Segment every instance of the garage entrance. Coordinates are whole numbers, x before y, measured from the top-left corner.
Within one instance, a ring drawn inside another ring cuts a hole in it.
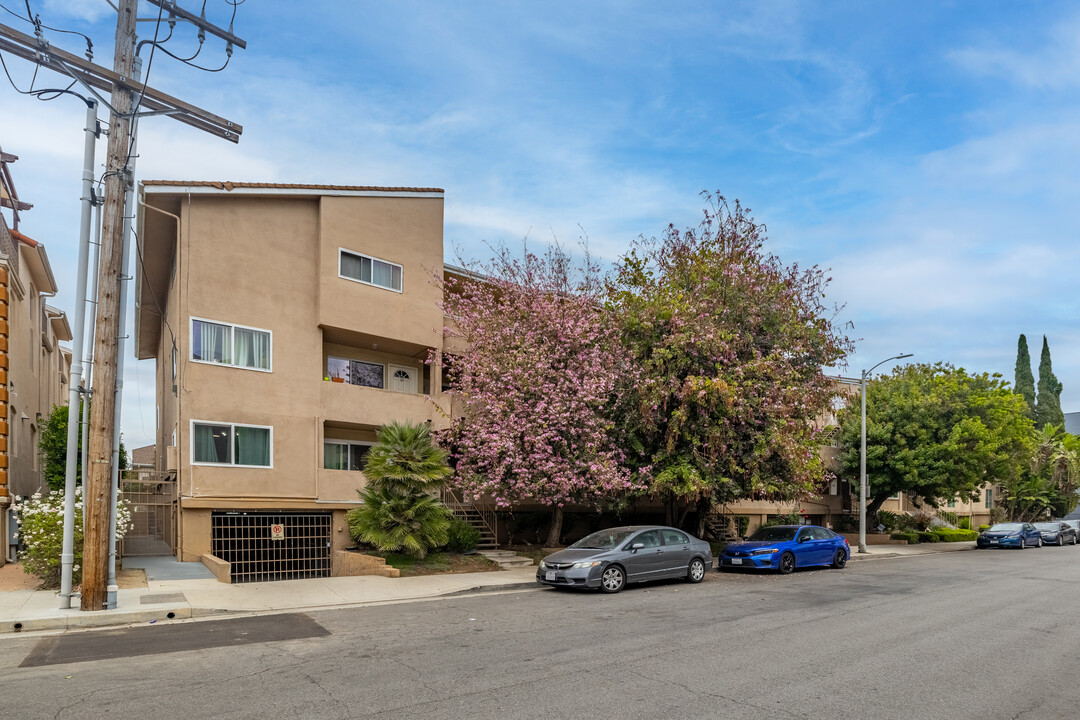
[[[212,552],[216,557],[231,563],[231,580],[235,583],[326,577],[330,577],[331,512],[272,512],[214,511],[212,515]]]

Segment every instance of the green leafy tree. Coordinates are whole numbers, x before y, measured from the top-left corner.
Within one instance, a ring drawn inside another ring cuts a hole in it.
[[[998,375],[971,375],[963,369],[942,363],[906,365],[867,383],[866,462],[869,494],[868,513],[876,513],[884,501],[898,492],[907,492],[933,505],[958,496],[975,499],[986,482],[1014,482],[1021,477],[1031,458],[1033,428],[1023,397],[1012,392]],[[849,477],[858,477],[860,460],[860,404],[854,403],[839,414],[842,472]]]
[[[1038,395],[1036,403],[1035,419],[1037,427],[1042,427],[1048,424],[1058,427],[1064,427],[1064,416],[1060,403],[1060,397],[1063,387],[1056,377],[1053,372],[1050,351],[1046,337],[1044,336],[1039,368]]]
[[[1034,436],[1033,449],[1029,467],[1013,480],[1001,483],[1001,505],[1013,521],[1030,521],[1044,517],[1048,513],[1061,518],[1077,506],[1077,489],[1080,485],[1080,438],[1066,433],[1059,427],[1048,424],[1037,430]]]
[[[68,418],[68,406],[54,406],[48,417],[42,425],[38,443],[38,452],[42,462],[44,479],[50,490],[62,490],[65,486]],[[82,469],[81,462],[82,438],[80,433],[78,437],[78,454],[76,458],[76,484],[82,485]],[[125,471],[128,467],[127,452],[122,439],[120,445],[120,469]],[[80,417],[83,409],[80,401]]]
[[[1035,419],[1036,397],[1035,381],[1031,368],[1031,359],[1025,334],[1019,334],[1017,356],[1015,367],[1015,373],[1014,392],[1023,397],[1028,405],[1028,416]]]
[[[402,552],[417,558],[425,557],[429,549],[446,545],[452,514],[435,496],[450,473],[446,452],[434,444],[427,424],[395,423],[378,428],[377,443],[368,454],[364,469],[368,484],[359,494],[365,504],[347,514],[353,540],[371,544],[383,551]]]
[[[609,286],[609,309],[619,320],[623,342],[632,360],[616,387],[616,425],[621,429],[630,467],[648,476],[647,494],[666,499],[668,522],[682,524],[690,509],[697,509],[699,533],[711,504],[743,498],[792,499],[817,492],[826,478],[812,423],[835,393],[833,382],[823,375],[822,368],[840,362],[852,345],[832,320],[836,311],[822,305],[829,278],[819,269],[784,265],[779,258],[764,251],[765,231],[737,201],[730,206],[723,197],[709,195],[701,226],[681,231],[670,225],[660,238],[642,239],[621,261]]]

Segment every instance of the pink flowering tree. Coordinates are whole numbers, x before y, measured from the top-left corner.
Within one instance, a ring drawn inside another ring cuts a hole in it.
[[[835,388],[821,370],[843,360],[852,343],[834,323],[835,311],[822,304],[829,280],[817,266],[806,270],[787,265],[763,250],[764,230],[737,201],[732,207],[722,197],[707,195],[709,206],[699,227],[682,232],[670,225],[660,238],[642,239],[621,262],[609,286],[608,307],[620,321],[622,341],[632,360],[617,386],[619,421],[629,465],[649,473],[648,493],[666,500],[668,523],[681,524],[691,509],[697,509],[699,535],[711,504],[743,498],[796,500],[818,492],[826,474],[818,451],[813,422],[831,400]]]
[[[553,514],[547,545],[558,545],[565,504],[583,504],[597,508],[632,489],[632,481],[613,439],[616,432],[610,417],[614,389],[626,365],[615,329],[602,305],[603,282],[587,253],[579,264],[563,249],[554,245],[543,256],[526,251],[520,259],[502,246],[488,265],[476,267],[477,277],[446,281],[444,313],[453,320],[444,332],[463,341],[464,351],[443,364],[461,409],[442,439],[451,450],[455,471],[451,484],[469,497],[490,496],[500,508],[522,501],[534,501],[552,508]]]

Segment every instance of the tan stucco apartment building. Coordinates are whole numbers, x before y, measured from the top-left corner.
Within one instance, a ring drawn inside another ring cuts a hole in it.
[[[44,245],[19,231],[20,214],[33,207],[18,198],[9,166],[18,158],[0,151],[0,213],[0,537],[4,538],[0,566],[8,560],[14,527],[8,512],[13,498],[45,490],[42,467],[37,450],[40,432],[54,405],[67,405],[71,358],[70,350],[59,344],[72,340],[71,329],[64,313],[48,304],[47,299],[56,295],[58,288]],[[4,211],[10,214],[10,225]]]
[[[138,359],[156,359],[157,457],[158,469],[176,472],[179,512],[177,556],[186,561],[212,555],[231,563],[234,581],[329,574],[330,551],[351,544],[344,514],[356,505],[364,479],[359,467],[378,426],[396,420],[442,424],[450,408],[436,369],[424,363],[430,350],[442,348],[441,292],[433,280],[443,272],[443,191],[439,189],[148,181],[140,187],[135,345]]]

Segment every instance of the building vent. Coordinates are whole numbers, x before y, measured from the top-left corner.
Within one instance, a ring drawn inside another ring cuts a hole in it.
[[[220,511],[212,513],[212,551],[215,556],[231,564],[231,578],[233,583],[268,581],[324,577],[330,577],[331,512],[228,512]]]

